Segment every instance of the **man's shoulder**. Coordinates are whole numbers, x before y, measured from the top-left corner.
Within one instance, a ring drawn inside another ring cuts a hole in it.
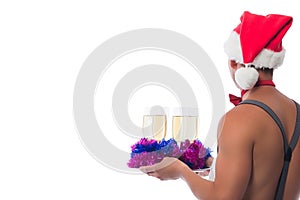
[[[235,107],[226,113],[225,114],[220,121],[219,128],[219,132],[228,135],[232,135],[232,134],[244,136],[253,136],[253,132],[257,132],[263,129],[265,125],[265,118],[266,114],[264,110],[263,110],[258,107],[251,105],[241,105]]]
[[[226,120],[229,122],[233,121],[237,121],[240,123],[238,124],[246,125],[252,122],[260,121],[261,119],[265,117],[266,112],[262,109],[257,106],[248,104],[244,104],[235,107],[230,110],[224,115],[222,120]]]

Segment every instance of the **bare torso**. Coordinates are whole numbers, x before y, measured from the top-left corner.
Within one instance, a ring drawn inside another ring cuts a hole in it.
[[[274,199],[274,196],[283,164],[283,142],[280,130],[276,124],[267,113],[260,108],[250,105],[241,105],[242,109],[249,109],[250,106],[258,113],[257,120],[260,123],[261,127],[258,132],[253,133],[254,140],[252,170],[251,175],[247,189],[245,193],[244,199],[253,199],[257,200]],[[296,114],[296,107],[294,102],[272,87],[260,87],[255,89],[244,98],[249,99],[254,99],[262,102],[269,106],[279,117],[284,127],[288,141],[289,142],[293,134],[295,128]],[[289,200],[298,199],[300,187],[300,178],[299,180],[300,173],[298,169],[300,169],[300,146],[298,142],[292,156],[284,194],[284,199]]]

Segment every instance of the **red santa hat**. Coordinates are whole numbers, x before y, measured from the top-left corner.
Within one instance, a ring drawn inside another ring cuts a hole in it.
[[[241,22],[232,32],[229,38],[225,43],[224,48],[226,53],[231,60],[235,60],[239,63],[245,64],[246,68],[241,68],[237,70],[235,75],[236,81],[241,87],[243,89],[249,89],[253,87],[257,81],[258,77],[258,72],[253,68],[247,67],[251,65],[258,69],[261,68],[265,68],[274,69],[280,66],[283,62],[285,51],[282,45],[282,39],[292,24],[292,17],[278,14],[271,14],[264,16],[255,14],[245,11],[240,18]]]

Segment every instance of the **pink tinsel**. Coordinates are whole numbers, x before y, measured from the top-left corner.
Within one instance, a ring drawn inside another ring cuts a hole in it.
[[[191,143],[188,139],[182,142],[178,145],[174,139],[166,140],[159,142],[151,139],[143,138],[135,144],[131,148],[132,150],[131,157],[127,164],[131,168],[138,168],[142,166],[149,166],[161,162],[164,157],[175,157],[188,165],[192,169],[200,169],[205,167],[205,161],[210,155],[210,149],[205,147],[199,140],[195,140]]]

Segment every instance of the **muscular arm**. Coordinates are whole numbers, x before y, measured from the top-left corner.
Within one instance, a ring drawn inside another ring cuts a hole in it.
[[[218,138],[219,151],[216,162],[216,174],[215,181],[211,182],[201,178],[187,168],[181,169],[181,178],[186,181],[189,186],[196,197],[200,199],[242,199],[247,188],[251,174],[252,164],[252,157],[253,141],[251,132],[256,129],[249,121],[250,120],[244,113],[235,110],[229,112],[221,121],[219,127],[219,140]]]

